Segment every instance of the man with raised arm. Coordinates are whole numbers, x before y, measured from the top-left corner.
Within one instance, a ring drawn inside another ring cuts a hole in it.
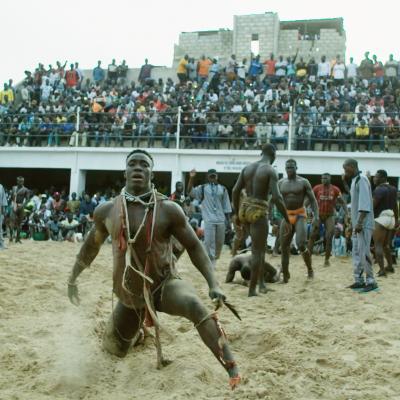
[[[278,188],[278,177],[272,165],[276,157],[276,150],[274,146],[270,144],[265,144],[262,149],[262,157],[259,161],[249,164],[242,170],[234,187],[232,194],[234,218],[242,224],[248,224],[251,238],[251,249],[252,253],[251,264],[251,273],[248,296],[257,296],[256,286],[258,282],[260,292],[265,293],[266,289],[264,278],[264,263],[266,244],[268,232],[268,195],[271,191],[273,201],[286,220],[288,221],[288,218],[282,197]],[[246,192],[246,196],[240,202],[240,196],[243,188]]]
[[[313,212],[313,225],[312,229],[318,229],[319,213],[317,202],[310,184],[308,180],[297,175],[297,164],[295,160],[290,159],[286,161],[285,167],[288,178],[282,178],[279,182],[279,188],[283,196],[289,219],[289,221],[282,221],[280,228],[281,254],[283,278],[283,282],[286,283],[290,280],[289,265],[290,247],[294,234],[296,234],[296,244],[302,256],[307,268],[308,278],[312,279],[314,276],[311,253],[306,247],[307,235],[307,216],[304,204],[306,197],[309,201]]]
[[[239,372],[215,312],[210,313],[200,300],[192,286],[179,278],[172,253],[172,235],[186,248],[193,263],[208,283],[210,297],[217,307],[225,301],[225,297],[218,285],[209,259],[194,231],[188,223],[180,206],[156,191],[151,183],[153,166],[153,160],[150,154],[143,150],[135,149],[127,156],[125,172],[126,185],[118,196],[113,200],[99,205],[94,212],[94,225],[80,251],[68,281],[68,296],[73,304],[80,304],[76,280],[80,273],[92,263],[105,239],[110,235],[112,239],[113,259],[113,291],[118,298],[118,302],[109,321],[104,334],[103,347],[112,354],[122,357],[126,355],[131,344],[137,340],[142,326],[155,326],[158,363],[159,367],[166,364],[161,352],[157,312],[162,312],[172,315],[182,316],[193,322],[202,339],[229,374],[231,388],[236,387],[240,381]]]

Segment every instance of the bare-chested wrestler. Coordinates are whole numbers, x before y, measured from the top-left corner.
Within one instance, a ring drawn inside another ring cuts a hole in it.
[[[234,187],[232,192],[233,210],[236,220],[243,224],[248,224],[252,243],[251,244],[252,257],[251,262],[251,276],[248,295],[253,296],[257,295],[256,287],[258,281],[260,293],[266,293],[266,288],[264,280],[263,268],[265,257],[265,253],[268,230],[268,202],[267,200],[269,192],[271,192],[272,200],[288,222],[288,216],[284,204],[283,199],[278,188],[278,177],[276,171],[271,165],[275,160],[276,156],[275,146],[268,144],[263,146],[262,151],[262,157],[259,161],[249,164],[242,170]],[[246,190],[246,196],[240,203],[240,196],[242,189]]]
[[[340,204],[344,211],[346,221],[347,219],[347,203],[343,200],[340,189],[336,186],[331,184],[331,175],[328,173],[324,173],[321,178],[321,184],[314,186],[313,191],[317,201],[319,212],[319,218],[318,225],[324,224],[325,230],[325,259],[324,266],[327,267],[330,265],[329,261],[332,250],[332,242],[335,225],[335,210],[336,204]],[[311,231],[307,248],[311,254],[315,241],[319,239],[319,229]]]
[[[251,254],[239,254],[232,258],[226,278],[225,282],[229,283],[233,282],[236,272],[240,272],[242,278],[246,283],[250,280],[251,274]],[[272,265],[265,261],[263,265],[262,272],[264,275],[264,281],[270,283],[276,283],[279,279],[280,271],[276,270]]]
[[[13,224],[12,222],[13,227],[16,231],[15,243],[21,243],[20,236],[21,225],[25,216],[24,207],[26,203],[29,199],[29,190],[24,185],[24,178],[20,175],[17,179],[17,185],[13,186],[11,194],[12,210],[13,215],[12,218]],[[10,242],[12,242],[13,238],[11,232],[10,237]]]
[[[290,247],[294,233],[296,233],[296,244],[301,254],[306,265],[309,279],[314,277],[312,266],[311,252],[306,248],[307,234],[307,217],[304,205],[306,198],[309,200],[313,213],[313,223],[312,229],[317,229],[319,218],[318,206],[310,184],[308,180],[297,175],[297,164],[295,160],[291,159],[286,161],[285,166],[287,177],[280,180],[278,185],[284,199],[290,222],[282,221],[280,229],[281,251],[283,282],[286,283],[290,280],[289,267],[289,263]]]
[[[131,343],[136,341],[143,325],[149,326],[154,325],[156,329],[158,368],[167,363],[162,357],[160,343],[157,339],[159,326],[156,312],[163,312],[171,315],[182,316],[193,322],[202,339],[229,374],[231,388],[236,387],[240,381],[238,370],[222,329],[215,313],[210,313],[200,300],[192,286],[179,278],[174,262],[172,237],[176,238],[186,249],[193,263],[208,283],[210,297],[217,306],[226,300],[216,280],[210,260],[179,205],[157,192],[151,184],[153,164],[153,158],[145,150],[137,149],[129,154],[126,160],[126,186],[116,198],[97,207],[94,214],[94,225],[80,251],[68,281],[68,295],[72,304],[79,305],[79,298],[76,280],[80,273],[92,263],[105,239],[110,235],[112,239],[113,257],[113,291],[119,299],[106,328],[103,340],[103,347],[110,353],[123,358],[127,353]]]
[[[379,266],[378,276],[386,276],[387,272],[394,272],[391,250],[390,246],[395,230],[398,226],[398,215],[397,192],[396,188],[388,183],[387,178],[387,172],[384,170],[378,170],[373,179],[375,186],[376,186],[372,194],[374,211],[375,225],[373,233],[375,256]],[[384,256],[388,264],[386,268],[384,266]]]

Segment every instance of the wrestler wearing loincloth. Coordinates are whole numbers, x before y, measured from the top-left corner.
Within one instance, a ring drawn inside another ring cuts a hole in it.
[[[79,274],[92,263],[105,239],[110,235],[112,239],[113,259],[113,291],[118,298],[118,302],[110,318],[104,335],[103,346],[107,351],[123,358],[127,353],[131,344],[136,340],[143,325],[155,327],[159,368],[166,363],[162,356],[160,342],[157,312],[162,312],[172,315],[182,316],[192,321],[204,342],[210,349],[229,374],[231,388],[236,387],[240,380],[238,369],[230,350],[223,330],[215,312],[210,313],[202,303],[191,285],[180,279],[175,266],[172,237],[176,238],[187,251],[193,263],[207,281],[209,288],[209,295],[217,306],[225,301],[225,297],[218,285],[209,259],[204,249],[187,220],[180,206],[157,192],[151,184],[153,159],[145,150],[137,149],[129,154],[126,161],[126,186],[116,198],[99,206],[94,213],[95,226],[90,232],[79,253],[68,282],[68,292],[71,302],[79,304],[76,280]]]

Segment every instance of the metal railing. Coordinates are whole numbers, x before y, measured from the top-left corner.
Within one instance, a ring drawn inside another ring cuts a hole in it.
[[[93,147],[158,147],[182,149],[193,148],[216,149],[257,149],[265,143],[273,143],[283,150],[317,150],[317,144],[321,144],[322,150],[354,151],[362,146],[371,151],[377,146],[383,152],[391,143],[400,147],[400,125],[371,122],[360,122],[364,119],[354,120],[355,112],[311,113],[294,112],[293,109],[276,112],[217,112],[185,111],[180,108],[173,112],[124,112],[111,113],[82,112],[79,108],[74,112],[36,114],[13,114],[0,116],[0,146],[50,146]]]

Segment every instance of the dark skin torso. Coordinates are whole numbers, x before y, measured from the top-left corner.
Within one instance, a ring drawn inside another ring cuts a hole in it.
[[[308,188],[310,186],[308,181],[301,177],[297,176],[293,179],[283,178],[279,183],[279,187],[283,197],[287,210],[295,210],[303,207]]]

